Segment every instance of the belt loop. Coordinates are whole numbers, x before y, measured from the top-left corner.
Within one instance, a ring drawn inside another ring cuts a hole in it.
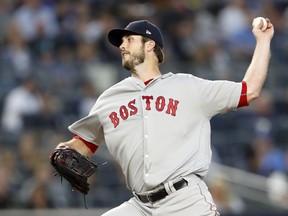
[[[169,181],[165,183],[164,184],[165,189],[168,194],[171,194],[176,191],[176,190],[173,185],[173,182],[171,181]]]
[[[170,183],[171,183],[171,181],[167,181],[169,182],[164,183],[164,186],[167,193],[169,194],[173,193]],[[174,189],[173,185],[172,183],[172,186]]]
[[[176,190],[172,181],[169,181],[168,184],[170,189],[172,193],[175,192],[176,192]]]

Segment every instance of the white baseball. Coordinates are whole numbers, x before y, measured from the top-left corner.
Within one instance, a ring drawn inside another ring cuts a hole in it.
[[[262,17],[258,17],[254,18],[252,25],[253,29],[256,25],[257,27],[261,22],[262,20],[263,24],[263,25],[261,29],[263,31],[267,30],[266,29],[268,24],[267,23],[266,19]]]

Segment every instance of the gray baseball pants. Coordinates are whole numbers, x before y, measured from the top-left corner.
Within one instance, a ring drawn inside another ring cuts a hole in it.
[[[110,210],[101,216],[217,216],[221,215],[217,211],[216,206],[209,191],[205,182],[197,176],[194,175],[187,178],[183,178],[188,181],[188,186],[185,187],[177,191],[171,187],[170,190],[170,194],[165,198],[154,203],[143,203],[136,197],[131,198],[129,201],[125,202],[119,206]],[[170,188],[172,184],[168,184]]]

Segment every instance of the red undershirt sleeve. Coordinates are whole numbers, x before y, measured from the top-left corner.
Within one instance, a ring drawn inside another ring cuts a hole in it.
[[[85,140],[77,135],[74,135],[73,137],[74,139],[78,139],[82,141],[91,151],[93,153],[95,153],[98,148],[98,146],[92,143]]]
[[[249,104],[247,98],[247,83],[244,81],[242,81],[242,89],[240,98],[237,108],[244,107],[244,106],[248,106]]]

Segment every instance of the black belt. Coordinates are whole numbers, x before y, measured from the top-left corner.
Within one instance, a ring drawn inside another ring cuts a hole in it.
[[[147,195],[140,195],[136,194],[140,200],[144,203],[152,202],[150,203],[152,203],[160,200],[164,198],[168,195],[168,193],[165,188],[162,189],[154,193],[151,193]],[[183,179],[179,181],[173,184],[173,185],[176,190],[176,191],[187,186],[188,184],[188,182],[184,179]]]

